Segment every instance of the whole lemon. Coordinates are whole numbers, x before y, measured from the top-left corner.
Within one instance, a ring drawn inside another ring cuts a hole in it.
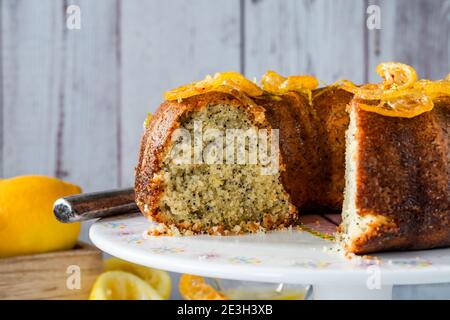
[[[0,257],[6,257],[70,249],[74,247],[80,231],[80,223],[63,224],[57,221],[53,214],[53,202],[61,197],[81,193],[80,187],[51,177],[41,176],[22,176],[0,180]]]

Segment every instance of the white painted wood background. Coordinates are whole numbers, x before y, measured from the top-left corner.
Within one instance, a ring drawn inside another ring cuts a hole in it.
[[[57,176],[82,186],[86,192],[132,185],[134,167],[143,121],[147,112],[155,110],[161,101],[163,90],[224,70],[241,71],[250,78],[259,77],[269,68],[285,74],[311,73],[328,83],[345,77],[357,82],[378,80],[373,70],[380,61],[394,60],[412,64],[423,77],[438,79],[450,72],[450,0],[192,0],[0,0],[0,177],[28,174],[41,174]],[[81,7],[81,30],[67,30],[65,9],[72,3]],[[373,3],[381,7],[381,30],[366,29],[367,7]]]

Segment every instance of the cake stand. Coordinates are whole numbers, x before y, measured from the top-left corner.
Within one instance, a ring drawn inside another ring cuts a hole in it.
[[[98,248],[116,257],[145,266],[181,273],[187,273],[209,277],[249,281],[313,285],[314,299],[392,299],[392,285],[430,284],[450,282],[450,249],[440,249],[417,251],[384,253],[370,256],[358,257],[346,257],[336,249],[334,242],[316,235],[331,234],[335,231],[339,219],[338,215],[314,215],[303,217],[303,231],[296,228],[268,233],[237,236],[221,236],[149,237],[144,235],[150,224],[141,214],[130,214],[124,216],[102,219],[93,224],[90,229],[90,238]]]

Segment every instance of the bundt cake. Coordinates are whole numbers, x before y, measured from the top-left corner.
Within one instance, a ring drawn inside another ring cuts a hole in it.
[[[140,150],[135,183],[136,202],[143,214],[157,223],[150,234],[179,235],[201,234],[224,235],[271,230],[296,225],[298,215],[327,210],[343,210],[343,220],[338,238],[348,252],[365,253],[384,250],[429,248],[450,245],[449,130],[450,99],[447,84],[417,81],[412,74],[398,72],[399,63],[388,67],[381,85],[356,86],[348,81],[317,90],[317,81],[309,76],[282,77],[270,70],[262,79],[262,88],[237,73],[223,73],[165,93],[166,100],[146,122]]]
[[[434,101],[434,109],[410,119],[395,117],[388,117],[364,110],[358,107],[359,103],[356,99],[352,101],[350,109],[350,124],[347,132],[346,163],[346,177],[345,198],[342,212],[341,239],[347,251],[361,254],[382,250],[423,249],[450,245],[450,97],[442,97]]]

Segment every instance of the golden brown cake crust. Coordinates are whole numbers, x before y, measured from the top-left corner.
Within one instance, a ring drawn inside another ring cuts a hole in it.
[[[382,215],[392,223],[373,229],[370,233],[354,242],[348,251],[360,254],[377,251],[421,249],[448,246],[450,242],[450,140],[449,132],[450,120],[450,98],[442,98],[434,102],[435,106],[433,110],[410,119],[387,117],[356,109],[359,145],[358,150],[356,207],[360,215]]]
[[[318,196],[317,203],[320,206],[326,205],[326,209],[332,209],[341,210],[343,201],[343,194],[345,182],[345,149],[346,145],[345,138],[345,133],[349,124],[349,116],[346,109],[353,97],[353,94],[338,88],[331,86],[323,89],[317,90],[313,93],[313,106],[317,113],[321,130],[320,136],[321,158],[321,175],[319,179],[320,183],[320,188],[315,191]]]

